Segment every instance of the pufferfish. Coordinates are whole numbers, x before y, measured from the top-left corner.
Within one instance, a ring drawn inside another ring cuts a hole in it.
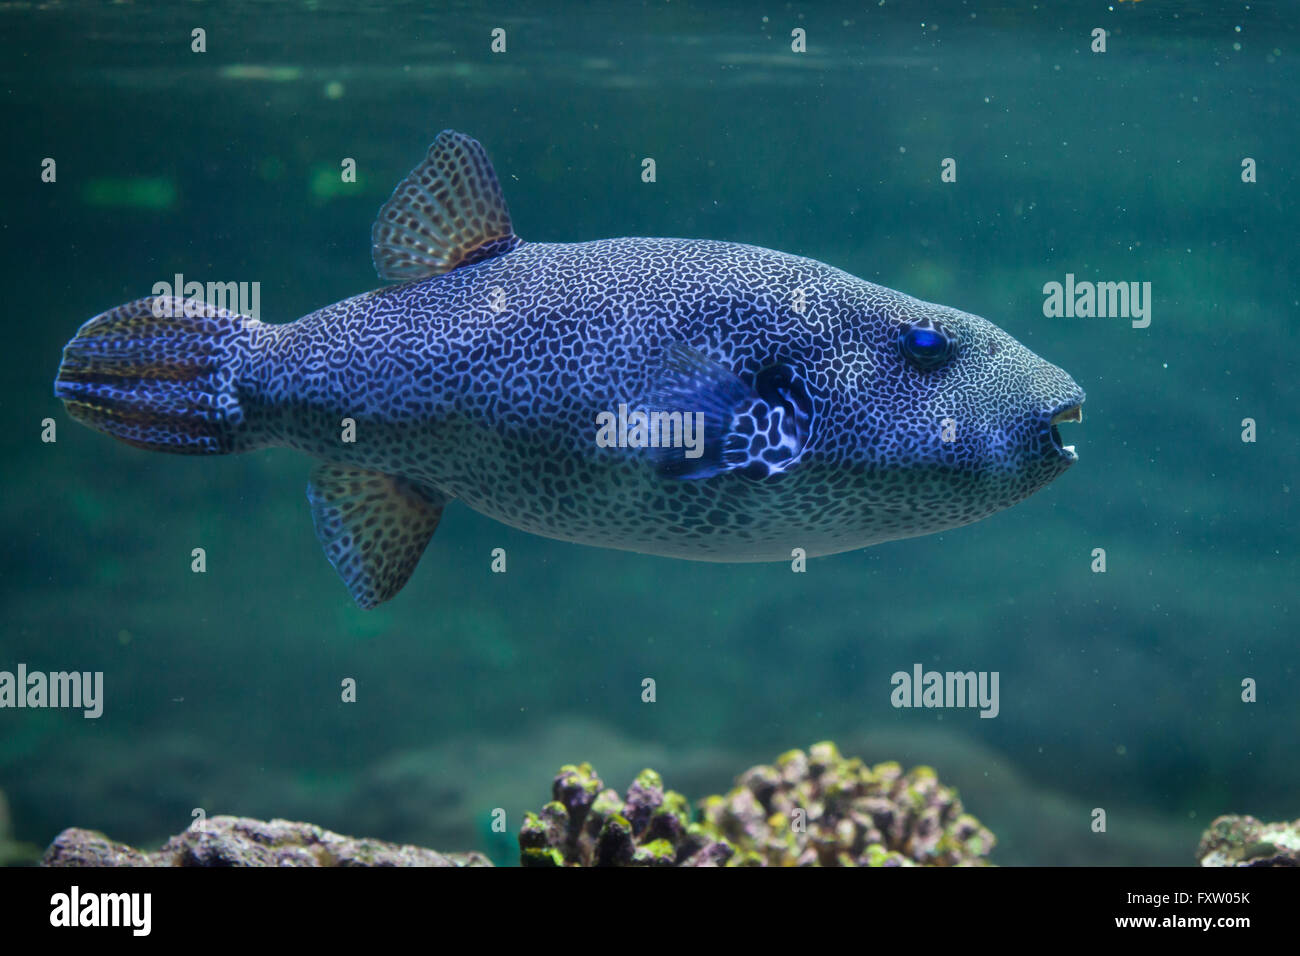
[[[54,389],[72,417],[139,448],[182,454],[227,454],[275,446],[297,449],[316,459],[307,490],[316,536],[358,605],[372,609],[404,587],[452,500],[517,529],[559,540],[685,559],[724,562],[790,561],[792,555],[823,556],[966,525],[1008,507],[1048,484],[1078,459],[1073,447],[1061,444],[1058,423],[1080,420],[1084,393],[1071,377],[983,318],[907,296],[808,258],[734,242],[667,238],[621,238],[575,243],[527,242],[516,237],[497,177],[481,144],[447,129],[382,207],[372,228],[372,257],[379,276],[396,284],[337,302],[288,324],[270,324],[192,299],[150,295],[86,321],[64,350]]]

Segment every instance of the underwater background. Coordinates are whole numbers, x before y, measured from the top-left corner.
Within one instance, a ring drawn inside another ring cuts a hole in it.
[[[0,669],[104,671],[105,712],[0,709],[0,790],[8,797],[13,840],[40,847],[69,825],[153,847],[204,812],[307,820],[343,832],[515,860],[522,812],[544,804],[559,765],[589,759],[620,790],[645,765],[692,799],[726,789],[743,768],[824,738],[865,759],[931,765],[998,839],[994,863],[1190,865],[1200,831],[1223,812],[1292,820],[1300,781],[1296,605],[1297,315],[1300,308],[1296,7],[1288,2],[1071,4],[873,3],[861,4],[556,4],[522,13],[515,4],[334,3],[2,3],[4,349]],[[357,610],[316,543],[304,494],[309,461],[285,450],[204,459],[143,453],[75,424],[51,393],[62,346],[84,320],[172,278],[260,282],[261,318],[281,322],[378,285],[369,255],[372,216],[444,127],[476,136],[494,161],[519,235],[530,241],[576,241],[624,235],[699,237],[752,243],[815,258],[882,285],[984,316],[1071,375],[1088,392],[1084,424],[1068,426],[1081,461],[1028,501],[967,528],[789,566],[704,564],[594,549],[528,536],[453,504],[403,593],[373,612]],[[890,676],[919,662],[927,669],[1000,672],[1000,713],[893,708]],[[1081,280],[1151,282],[1151,320],[1044,317],[1043,285]],[[509,553],[508,574],[489,572],[494,547]],[[356,159],[357,183],[339,181],[343,158]],[[191,573],[193,548],[206,549],[207,573]],[[193,28],[206,30],[207,53],[190,52]],[[496,807],[507,810],[508,833],[491,831]],[[1092,832],[1092,809],[1106,809],[1107,832]],[[642,182],[642,158],[656,159],[656,182]],[[956,158],[957,182],[940,181],[946,157]],[[1094,28],[1107,30],[1106,53],[1092,53]],[[339,699],[347,677],[357,680],[357,702]],[[806,30],[807,52],[791,51],[793,29]],[[41,181],[44,158],[57,160],[56,182]],[[57,422],[57,442],[41,441],[44,418]],[[1257,182],[1242,182],[1243,159],[1256,160]]]

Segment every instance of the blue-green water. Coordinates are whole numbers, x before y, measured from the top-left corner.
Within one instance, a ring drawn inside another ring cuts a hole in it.
[[[826,737],[864,758],[931,764],[999,838],[995,862],[1189,864],[1200,830],[1219,813],[1297,816],[1296,428],[1298,32],[1291,3],[1167,4],[1073,4],[1069,13],[1023,4],[716,5],[560,5],[522,15],[509,6],[302,3],[4,5],[0,12],[5,312],[0,669],[103,671],[104,715],[0,708],[0,778],[19,839],[41,845],[72,824],[148,845],[188,826],[192,810],[310,820],[338,831],[509,858],[521,813],[544,802],[559,764],[588,759],[617,787],[648,764],[691,798],[724,789],[742,768]],[[1070,373],[1088,392],[1084,424],[1068,426],[1080,463],[1029,501],[968,528],[813,561],[802,575],[783,565],[710,565],[590,549],[526,535],[451,506],[410,586],[378,611],[357,611],[316,544],[303,493],[309,462],[287,450],[199,460],[138,452],[75,424],[51,395],[61,347],[82,321],[175,275],[261,283],[261,317],[282,322],[379,284],[368,256],[372,215],[441,128],[473,134],[492,154],[520,236],[541,242],[659,234],[744,241],[816,258],[878,283],[985,316]],[[893,708],[890,676],[919,662],[929,669],[999,671],[1000,713]],[[1069,274],[1081,280],[1151,282],[1151,320],[1044,317],[1043,286]],[[511,834],[490,833],[495,807],[506,808]],[[509,553],[509,573],[490,573],[492,548]],[[358,182],[340,182],[342,159],[356,159]],[[1108,30],[1106,53],[1091,52],[1093,28]],[[344,678],[357,680],[357,702],[339,700]],[[791,52],[792,29],[806,30],[807,53]],[[191,52],[193,28],[206,30],[207,53]],[[942,159],[956,159],[957,182],[941,181]],[[207,573],[190,571],[196,547],[206,550]],[[657,702],[642,702],[643,678],[656,680]],[[1108,811],[1105,834],[1090,828],[1096,807]],[[642,182],[643,158],[656,159],[656,182]],[[494,28],[506,30],[506,52],[491,52]],[[1242,182],[1243,159],[1256,161],[1257,182]],[[42,442],[44,418],[56,421],[57,442]],[[42,182],[43,159],[56,160],[56,182]]]

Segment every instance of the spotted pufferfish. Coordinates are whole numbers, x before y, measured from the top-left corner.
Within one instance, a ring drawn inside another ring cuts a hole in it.
[[[180,454],[224,454],[282,445],[317,458],[307,490],[317,538],[358,605],[369,609],[393,597],[407,582],[452,499],[512,527],[559,540],[685,559],[725,562],[789,561],[797,550],[812,558],[966,525],[1017,503],[1061,475],[1078,457],[1059,437],[1058,423],[1080,420],[1084,393],[1071,377],[983,318],[892,291],[811,259],[735,242],[662,238],[622,238],[576,243],[527,243],[515,235],[499,182],[480,143],[447,129],[381,209],[372,230],[372,257],[380,277],[397,283],[328,306],[288,324],[270,324],[194,300],[150,295],[86,321],[64,350],[54,390],[72,417],[136,447]],[[638,424],[615,441],[601,440],[600,427],[615,414]]]

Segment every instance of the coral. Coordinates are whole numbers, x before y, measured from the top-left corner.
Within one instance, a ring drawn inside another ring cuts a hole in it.
[[[963,808],[955,790],[941,785],[932,769],[920,766],[904,774],[898,763],[882,763],[870,768],[857,758],[844,759],[832,742],[813,745],[807,754],[797,749],[780,756],[774,766],[756,766],[742,775],[728,795],[706,799],[701,806],[705,831],[730,841],[763,865],[879,866],[906,865],[956,866],[985,864],[995,837]]]
[[[528,813],[519,835],[522,866],[713,866],[727,862],[734,849],[705,835],[699,826],[690,822],[689,806],[682,794],[664,790],[660,776],[654,770],[643,770],[629,787],[626,801],[614,789],[606,789],[590,764],[563,766],[552,784],[553,800],[538,813]]]
[[[230,816],[215,816],[171,838],[160,850],[150,854],[109,840],[101,833],[73,828],[62,831],[46,851],[43,866],[308,866],[429,866],[444,867],[491,866],[487,858],[477,853],[445,855],[429,849],[343,836],[313,825],[283,820],[262,821]]]
[[[832,743],[822,742],[805,753],[796,749],[781,756],[775,766],[757,766],[745,772],[727,795],[708,797],[700,804],[700,820],[691,823],[689,805],[679,793],[664,790],[659,774],[645,769],[630,786],[626,800],[604,785],[589,764],[564,766],[553,783],[553,801],[527,817],[520,833],[521,863],[530,866],[779,866],[798,865],[843,866],[982,865],[995,842],[993,835],[963,809],[955,791],[940,784],[932,770],[921,766],[905,774],[895,762],[868,767],[857,759],[844,759]]]
[[[1196,854],[1200,865],[1208,867],[1255,867],[1300,866],[1300,820],[1288,823],[1264,823],[1250,816],[1225,815],[1216,818],[1202,836]]]

